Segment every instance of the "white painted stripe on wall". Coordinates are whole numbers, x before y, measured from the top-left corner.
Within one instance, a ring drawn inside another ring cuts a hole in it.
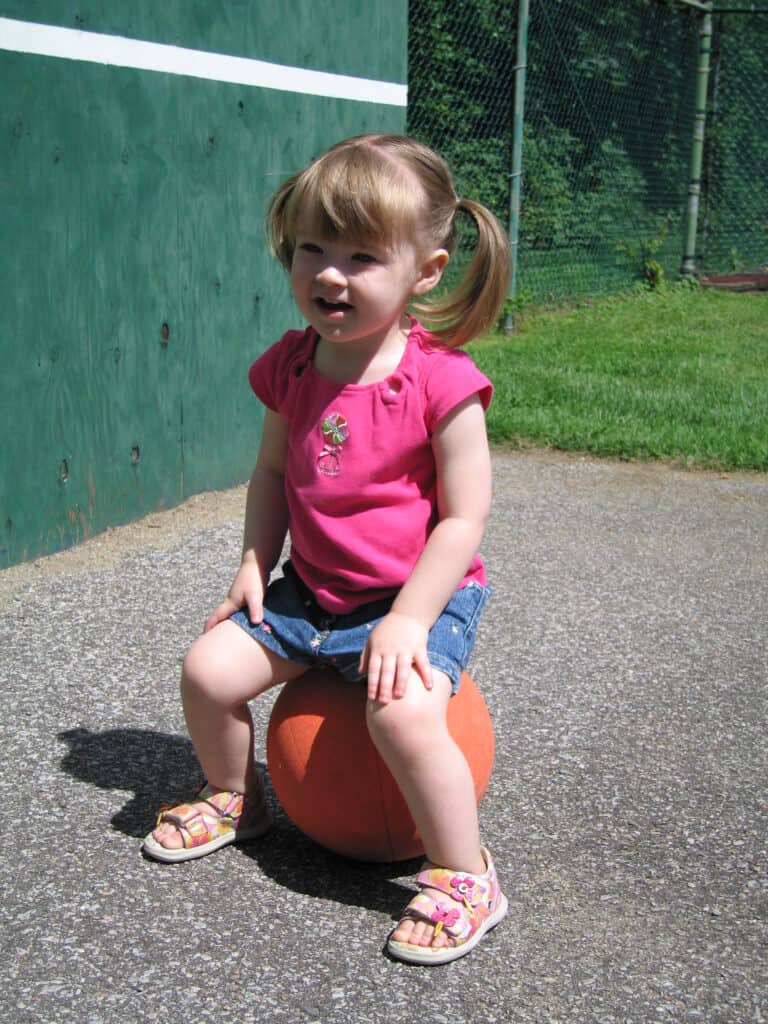
[[[116,36],[5,18],[0,18],[0,50],[4,50],[186,76],[242,85],[341,99],[404,107],[407,103],[407,85],[317,71],[251,59]]]

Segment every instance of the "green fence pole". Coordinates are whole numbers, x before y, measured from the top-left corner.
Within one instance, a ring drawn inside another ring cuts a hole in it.
[[[682,277],[694,278],[696,270],[696,247],[705,133],[707,108],[708,86],[712,40],[712,14],[708,11],[702,15],[699,33],[699,54],[697,72],[696,107],[693,136],[684,246],[682,263],[680,272]]]
[[[524,111],[529,11],[529,0],[518,0],[518,6],[514,95],[513,133],[511,162],[509,216],[509,234],[512,259],[512,270],[509,294],[510,301],[506,321],[506,330],[510,332],[514,331],[514,320],[513,305],[517,292],[517,277],[519,254],[519,230],[522,165]]]

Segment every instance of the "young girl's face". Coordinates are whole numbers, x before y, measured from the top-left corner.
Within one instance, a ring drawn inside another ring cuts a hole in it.
[[[301,313],[324,339],[335,342],[354,341],[369,341],[373,344],[383,344],[400,331],[405,307],[413,294],[421,294],[437,282],[425,284],[431,266],[411,243],[401,241],[394,247],[339,237],[329,238],[300,223],[291,268],[291,282],[294,298]]]

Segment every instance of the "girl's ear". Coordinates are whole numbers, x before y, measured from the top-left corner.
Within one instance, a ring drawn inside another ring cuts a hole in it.
[[[439,283],[443,272],[449,260],[449,253],[444,249],[439,249],[432,252],[422,263],[418,279],[412,290],[412,295],[424,295],[434,288]]]

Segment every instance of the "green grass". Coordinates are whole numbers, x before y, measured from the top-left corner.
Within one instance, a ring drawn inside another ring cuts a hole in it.
[[[525,313],[517,335],[496,334],[471,346],[472,357],[495,384],[495,395],[487,420],[492,443],[520,446],[531,444],[625,459],[663,459],[693,467],[768,471],[768,294],[731,294],[674,286],[664,293],[649,292],[597,300],[562,311]]]

